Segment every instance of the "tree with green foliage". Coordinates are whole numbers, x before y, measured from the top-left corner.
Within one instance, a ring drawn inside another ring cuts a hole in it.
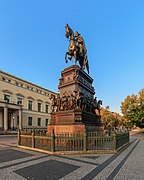
[[[126,118],[127,126],[129,127],[133,127],[131,126],[136,125],[138,127],[144,127],[144,89],[141,89],[143,90],[139,91],[138,95],[136,95],[132,94],[130,97],[130,95],[125,98],[125,99],[121,104],[121,111],[125,118]]]

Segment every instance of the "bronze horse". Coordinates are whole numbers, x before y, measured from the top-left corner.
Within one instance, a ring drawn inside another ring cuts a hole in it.
[[[79,61],[79,64],[82,69],[84,69],[85,67],[85,65],[88,73],[89,75],[89,66],[87,56],[87,51],[85,47],[84,49],[84,53],[81,53],[79,48],[76,44],[77,42],[75,38],[73,30],[70,28],[68,24],[67,23],[65,27],[66,35],[65,33],[66,38],[68,38],[70,42],[69,47],[68,45],[68,50],[70,51],[66,52],[65,57],[66,64],[69,61],[67,60],[72,60],[72,57],[74,57],[74,63],[76,64],[77,61]],[[67,58],[68,55],[68,59]]]

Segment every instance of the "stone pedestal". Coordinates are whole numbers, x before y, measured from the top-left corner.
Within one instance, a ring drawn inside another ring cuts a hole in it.
[[[64,69],[61,73],[61,78],[59,80],[59,84],[58,88],[60,93],[61,98],[63,94],[63,93],[67,92],[71,92],[73,93],[79,89],[80,89],[83,94],[86,98],[87,95],[92,100],[95,93],[94,88],[92,85],[93,79],[84,71],[78,66],[76,65],[74,65]]]
[[[71,110],[55,112],[51,113],[52,118],[51,121],[50,125],[48,127],[48,132],[52,132],[53,128],[55,133],[76,133],[93,132],[97,132],[102,131],[102,129],[100,121],[100,117],[97,115],[83,111],[80,109],[74,109],[76,110]]]
[[[77,65],[74,65],[64,69],[61,73],[61,77],[59,83],[58,90],[59,88],[59,94],[54,103],[56,107],[55,106],[56,112],[51,112],[51,121],[49,125],[48,126],[48,133],[49,133],[54,129],[55,133],[77,133],[92,132],[96,132],[101,131],[101,127],[100,116],[95,113],[94,108],[94,97],[95,91],[92,85],[93,79]]]

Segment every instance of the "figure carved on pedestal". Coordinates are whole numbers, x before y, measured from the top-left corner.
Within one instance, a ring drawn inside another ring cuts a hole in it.
[[[97,101],[96,97],[93,99],[89,98],[88,96],[84,96],[80,89],[74,91],[75,94],[74,95],[72,91],[66,92],[68,91],[63,92],[62,96],[60,98],[60,94],[57,94],[57,96],[51,94],[50,98],[52,102],[51,106],[51,110],[52,112],[59,111],[64,111],[68,110],[81,109],[81,110],[95,114],[95,113],[97,114],[96,110],[98,110],[98,114],[100,117],[100,108],[102,104],[102,100]]]
[[[57,108],[56,111],[60,111],[61,101],[60,94],[57,94],[56,103]]]
[[[79,70],[75,70],[73,76],[73,80],[77,80],[79,76],[78,71]]]
[[[100,108],[102,104],[102,100],[99,100],[96,105],[95,109],[97,109],[99,113],[99,117],[100,115]]]
[[[51,105],[51,112],[54,112],[55,110],[56,105],[57,106],[56,100],[56,96],[52,94],[51,94],[49,98],[52,102]]]
[[[68,105],[67,107],[68,103],[68,99],[67,92],[65,91],[62,96],[61,98],[61,102],[60,109],[62,111],[68,110]]]
[[[68,109],[71,110],[75,108],[75,97],[71,91],[69,91],[68,102]]]
[[[81,68],[84,69],[85,69],[85,66],[89,75],[89,66],[88,62],[87,51],[84,40],[80,34],[76,30],[75,35],[72,29],[70,28],[68,24],[67,23],[65,27],[66,35],[65,33],[66,38],[68,38],[70,42],[69,47],[68,45],[68,49],[69,51],[65,53],[65,58],[66,64],[70,59],[71,61],[73,56],[75,65],[77,61],[78,61]],[[68,59],[67,58],[68,55]]]
[[[79,88],[77,91],[75,91],[76,104],[76,108],[77,108],[81,109],[82,107],[82,95],[83,95],[80,90]]]

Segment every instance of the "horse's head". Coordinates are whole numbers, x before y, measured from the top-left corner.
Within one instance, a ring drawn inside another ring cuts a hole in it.
[[[66,24],[65,29],[66,35],[65,33],[66,38],[72,37],[70,36],[74,34],[72,29],[70,28],[68,24]]]
[[[102,100],[99,100],[98,103],[100,105],[102,105]]]

